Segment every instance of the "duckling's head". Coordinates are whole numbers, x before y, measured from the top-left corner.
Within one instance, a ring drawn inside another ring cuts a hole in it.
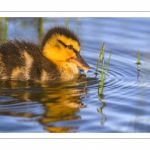
[[[42,43],[42,47],[43,55],[47,58],[53,62],[58,66],[66,65],[69,64],[69,65],[72,64],[77,67],[77,66],[85,70],[86,71],[90,69],[89,65],[85,62],[85,60],[81,57],[80,52],[80,42],[78,38],[73,32],[68,29],[64,27],[53,27],[53,28],[49,30],[47,34],[45,36]]]

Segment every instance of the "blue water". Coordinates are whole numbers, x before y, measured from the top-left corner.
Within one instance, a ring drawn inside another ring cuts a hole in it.
[[[77,82],[73,82],[61,85],[41,84],[27,84],[23,82],[8,82],[0,84],[0,132],[26,132],[30,133],[37,132],[51,132],[94,133],[110,133],[119,132],[123,133],[146,132],[150,132],[150,102],[149,100],[150,94],[149,90],[150,86],[150,47],[150,18],[90,18],[68,18],[68,27],[74,31],[79,37],[81,41],[81,54],[90,66],[91,68],[86,77],[83,78]],[[9,23],[8,34],[8,39],[14,39],[18,38],[36,42],[38,41],[37,22],[32,18],[11,18]],[[112,49],[112,54],[108,74],[107,74],[104,88],[103,95],[99,95],[98,91],[101,74],[101,65],[97,76],[95,78],[95,71],[100,49],[103,43],[105,41],[105,63],[107,63],[110,51]],[[51,27],[58,25],[66,25],[66,18],[45,18],[44,26],[45,32]],[[137,51],[140,50],[141,58],[140,70],[137,69]]]

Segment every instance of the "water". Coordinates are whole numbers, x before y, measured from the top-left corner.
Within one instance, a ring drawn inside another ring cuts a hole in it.
[[[20,82],[0,82],[0,132],[8,132],[21,133],[25,132],[32,133],[58,132],[85,133],[113,133],[118,132],[123,133],[146,132],[150,132],[150,102],[149,100],[150,94],[149,90],[150,86],[150,54],[149,50],[150,44],[150,18],[68,18],[67,23],[68,27],[73,30],[78,34],[81,41],[81,54],[91,68],[88,72],[85,73],[81,70],[83,77],[76,82],[71,82],[64,84],[43,84]],[[38,33],[36,27],[37,21],[32,19],[26,18],[22,19],[12,18],[9,23],[8,32],[8,38],[11,39],[19,38],[29,40],[34,42],[38,42]],[[95,71],[100,48],[105,41],[105,63],[107,63],[110,51],[112,49],[112,54],[108,73],[106,77],[105,87],[104,85],[103,95],[99,95],[98,92],[101,74],[101,65],[97,76],[95,78]],[[66,25],[66,18],[45,18],[44,27],[45,31],[55,25]],[[137,51],[140,50],[141,58],[140,70],[138,70],[137,61]]]

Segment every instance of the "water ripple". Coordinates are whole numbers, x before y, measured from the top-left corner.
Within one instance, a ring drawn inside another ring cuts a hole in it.
[[[3,105],[1,102],[0,109],[1,114],[6,113],[11,113],[9,114],[13,113],[17,114],[26,113],[30,114],[34,115],[32,114],[38,115],[43,113],[44,111],[41,105],[36,102],[17,102],[19,103],[15,103],[9,104],[11,103],[7,104],[3,103]]]

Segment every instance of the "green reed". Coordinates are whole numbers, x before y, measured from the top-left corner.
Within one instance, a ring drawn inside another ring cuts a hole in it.
[[[103,65],[102,70],[101,78],[99,90],[99,94],[103,94],[104,85],[107,73],[108,73],[108,69],[110,62],[110,60],[112,52],[111,50],[110,53],[109,58],[107,64],[106,69],[104,69],[104,56],[103,58],[102,67]],[[104,54],[103,53],[103,55],[104,55]]]
[[[102,64],[101,73],[101,77],[99,89],[99,94],[103,94],[103,91],[105,82],[106,76],[108,72],[108,68],[110,63],[110,59],[112,54],[112,51],[110,51],[110,53],[107,64],[106,65],[106,70],[105,67],[105,51],[104,42],[100,51],[99,57],[98,58],[98,62],[96,68],[96,76],[98,72],[98,68],[100,64],[100,60],[102,57]]]
[[[69,23],[69,19],[68,16],[65,20],[65,27],[68,27]]]
[[[140,63],[141,65],[140,58],[140,50],[138,50],[137,53],[137,68],[139,72],[140,70]]]
[[[43,17],[39,17],[38,20],[38,27],[39,39],[40,41],[43,37],[44,33],[44,18]]]
[[[140,61],[140,50],[138,50],[137,55],[137,63],[138,65],[141,64]]]
[[[5,22],[4,35],[4,42],[6,42],[8,37],[8,28],[9,22],[9,18],[5,18]]]
[[[103,52],[104,54],[105,47],[103,42],[102,47],[100,50],[100,53],[98,59],[97,65],[96,68],[96,72],[95,73],[97,77],[98,72],[98,68],[100,64],[100,62]]]

